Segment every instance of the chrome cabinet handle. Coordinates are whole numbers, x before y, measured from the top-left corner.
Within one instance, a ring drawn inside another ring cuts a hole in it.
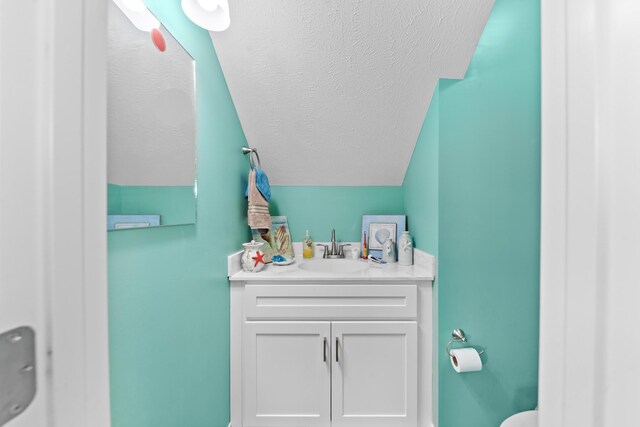
[[[336,362],[339,362],[339,339],[340,338],[336,337],[336,345],[335,349],[336,355]]]
[[[326,362],[327,360],[327,347],[328,341],[326,337],[324,337],[323,342],[323,362]]]

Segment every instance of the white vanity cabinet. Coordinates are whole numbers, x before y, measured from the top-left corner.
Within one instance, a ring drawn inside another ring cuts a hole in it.
[[[432,338],[431,281],[356,280],[340,281],[325,280],[253,281],[243,273],[243,280],[231,278],[231,427],[430,427],[432,400],[431,388],[432,356]]]
[[[244,356],[242,364],[244,397],[243,408],[243,426],[297,427],[302,426],[417,426],[417,322],[247,322],[244,326]]]

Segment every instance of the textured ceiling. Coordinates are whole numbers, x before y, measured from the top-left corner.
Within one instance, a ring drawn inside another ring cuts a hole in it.
[[[259,151],[263,167],[274,185],[401,185],[438,78],[463,78],[493,4],[493,0],[238,0],[231,3],[231,26],[226,32],[210,33],[248,142]]]

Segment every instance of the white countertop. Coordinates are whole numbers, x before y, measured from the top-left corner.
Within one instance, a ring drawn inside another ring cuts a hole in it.
[[[257,273],[243,272],[240,266],[240,258],[242,251],[228,256],[229,281],[234,282],[244,281],[261,282],[280,282],[305,280],[320,281],[409,281],[431,281],[435,278],[436,268],[435,257],[425,252],[414,249],[414,266],[401,266],[396,263],[381,265],[365,260],[359,260],[355,262],[367,263],[369,267],[362,271],[345,273],[312,272],[301,269],[299,265],[305,262],[323,262],[322,257],[317,257],[311,260],[303,259],[301,255],[301,243],[295,241],[296,262],[287,266],[281,266],[269,264],[261,271]]]

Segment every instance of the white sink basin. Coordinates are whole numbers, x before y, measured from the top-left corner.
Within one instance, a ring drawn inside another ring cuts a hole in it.
[[[368,268],[368,264],[364,261],[360,261],[341,259],[321,259],[323,260],[307,261],[299,265],[299,268],[306,271],[321,273],[354,273],[363,271]]]

